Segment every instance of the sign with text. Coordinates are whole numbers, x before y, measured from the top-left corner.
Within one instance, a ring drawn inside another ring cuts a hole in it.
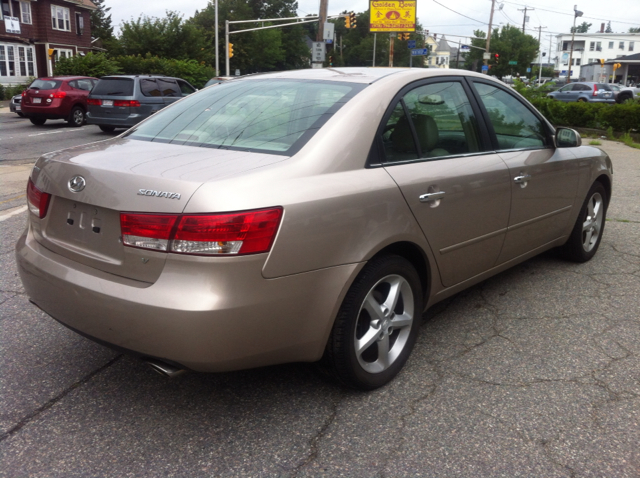
[[[429,54],[429,50],[426,48],[422,48],[424,49],[412,49],[411,51],[411,55],[414,56],[424,56]]]
[[[325,44],[324,42],[313,42],[312,53],[312,61],[315,62],[324,62],[326,53]]]
[[[333,40],[334,37],[335,25],[334,23],[327,22],[325,23],[324,24],[323,35],[323,39],[326,40]]]
[[[517,65],[517,61],[512,61],[514,60],[510,61],[507,63],[510,65]]]
[[[406,42],[409,49],[413,49],[416,48],[416,41],[414,40],[410,40]]]
[[[5,29],[6,33],[10,33],[19,34],[21,33],[20,23],[19,18],[15,17],[4,16],[5,24]]]
[[[410,1],[394,0],[382,1],[370,0],[370,32],[414,32],[416,29],[416,10],[417,0]]]

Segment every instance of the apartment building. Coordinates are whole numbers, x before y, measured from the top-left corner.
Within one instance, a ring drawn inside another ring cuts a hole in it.
[[[91,51],[90,13],[97,8],[90,0],[0,0],[0,85],[14,85],[23,83],[31,77],[51,76],[57,59],[78,55],[83,55]]]

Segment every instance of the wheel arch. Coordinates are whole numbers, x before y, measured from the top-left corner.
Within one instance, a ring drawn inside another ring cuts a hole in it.
[[[598,176],[594,182],[598,182],[601,183],[604,188],[607,195],[606,202],[607,207],[611,199],[612,190],[612,186],[610,178],[607,175],[603,174],[599,176]]]
[[[384,255],[390,255],[394,254],[402,257],[409,261],[416,269],[420,279],[423,292],[423,304],[427,304],[432,285],[432,271],[427,256],[421,248],[413,242],[405,241],[401,241],[387,245],[375,254],[368,260]]]

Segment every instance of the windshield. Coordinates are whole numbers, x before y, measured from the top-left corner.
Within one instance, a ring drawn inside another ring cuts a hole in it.
[[[301,148],[334,113],[367,85],[325,81],[265,79],[225,82],[217,86],[194,94],[158,114],[131,131],[127,136],[133,139],[203,147],[234,149],[291,155]]]

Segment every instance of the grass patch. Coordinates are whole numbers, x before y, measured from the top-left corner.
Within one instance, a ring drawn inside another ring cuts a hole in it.
[[[630,132],[625,132],[619,139],[626,145],[633,148],[640,149],[640,144],[634,142],[633,138],[632,137],[629,133]]]
[[[603,144],[599,141],[594,139],[589,142],[589,145],[592,145],[597,146]]]

